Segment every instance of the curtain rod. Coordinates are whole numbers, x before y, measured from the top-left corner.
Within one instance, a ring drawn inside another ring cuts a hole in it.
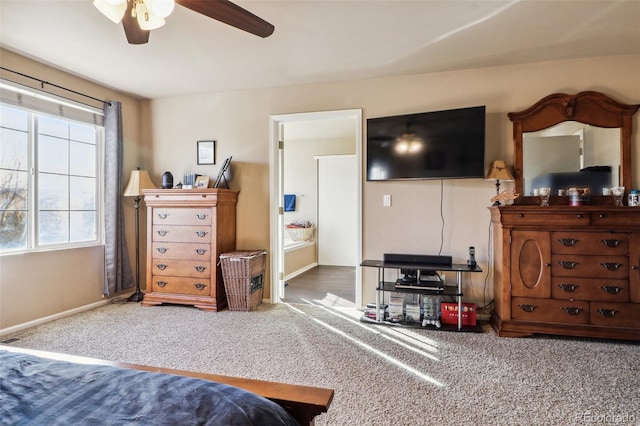
[[[82,93],[53,83],[22,73],[4,67],[0,67],[0,69],[29,79],[34,80],[40,83],[42,90],[47,85],[84,97],[100,103],[105,104],[111,106],[111,102],[102,100]],[[90,106],[92,105],[84,104]]]

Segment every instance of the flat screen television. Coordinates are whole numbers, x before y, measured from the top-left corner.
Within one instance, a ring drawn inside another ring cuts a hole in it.
[[[367,119],[367,181],[377,181],[407,179],[449,179],[480,178],[484,177],[485,126],[485,106],[464,108]]]

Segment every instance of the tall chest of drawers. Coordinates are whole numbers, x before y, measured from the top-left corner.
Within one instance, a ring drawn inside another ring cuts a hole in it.
[[[238,192],[224,189],[193,189],[187,190],[169,189],[144,190],[147,209],[147,290],[142,303],[143,307],[165,303],[188,304],[207,311],[217,311],[227,307],[227,302],[218,259],[220,254],[235,250],[236,240],[236,208]]]
[[[640,340],[640,208],[597,206],[575,207],[504,206],[491,208],[494,243],[495,286],[494,291],[495,308],[492,317],[493,326],[499,336],[522,336],[538,333],[635,340]]]

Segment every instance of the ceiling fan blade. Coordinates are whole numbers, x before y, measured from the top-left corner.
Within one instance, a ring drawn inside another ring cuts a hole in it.
[[[261,18],[227,0],[176,0],[176,3],[181,5],[196,12],[225,23],[236,28],[240,29],[261,37],[266,38],[274,32],[274,26]]]
[[[134,1],[129,1],[124,15],[122,19],[122,22],[127,39],[129,44],[144,44],[148,43],[150,31],[146,30],[142,30],[139,25],[136,18],[132,16],[131,11]]]

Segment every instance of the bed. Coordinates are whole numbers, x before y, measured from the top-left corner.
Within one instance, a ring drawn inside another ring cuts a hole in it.
[[[330,389],[285,384],[281,383],[114,362],[0,345],[0,424],[21,425],[45,424],[50,425],[88,424],[111,425],[137,424],[174,425],[313,425],[315,416],[327,411],[335,392]]]

